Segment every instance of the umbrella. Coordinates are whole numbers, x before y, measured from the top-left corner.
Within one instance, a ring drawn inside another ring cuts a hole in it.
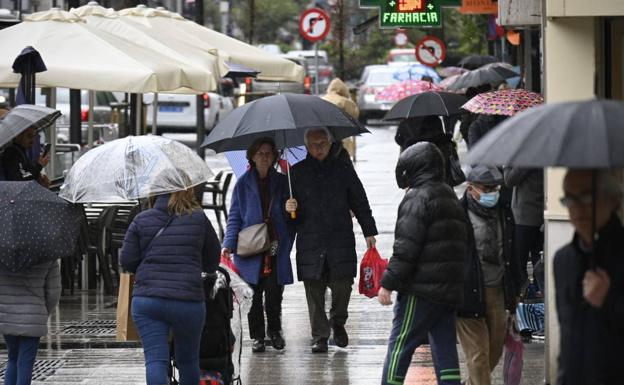
[[[249,162],[246,156],[246,151],[242,150],[237,151],[229,151],[224,153],[237,179],[249,169]],[[279,164],[285,172],[289,167],[292,166],[300,161],[305,159],[307,155],[307,151],[304,145],[296,147],[285,149],[282,154],[283,159],[279,159]],[[288,165],[282,165],[283,161],[288,162]]]
[[[47,69],[38,51],[30,46],[28,46],[22,50],[15,60],[12,66],[13,71],[22,75],[17,93],[16,100],[17,104],[35,104],[35,95],[36,73],[46,71]]]
[[[474,87],[486,84],[495,84],[500,83],[507,79],[520,76],[519,74],[502,66],[490,66],[471,71],[460,76],[457,80],[447,87],[448,90],[458,90],[463,88]]]
[[[503,115],[512,116],[528,108],[543,104],[543,97],[538,93],[532,92],[522,89],[506,89],[480,94],[469,100],[462,108],[474,113],[492,115]]]
[[[205,182],[213,175],[205,161],[189,148],[179,142],[157,136],[131,136],[112,141],[87,152],[69,170],[59,196],[71,202],[116,202],[134,200],[150,196],[184,190]]]
[[[450,85],[457,81],[461,75],[453,75],[444,79],[437,85],[446,90],[450,92],[456,92],[461,93],[460,90],[449,90]]]
[[[495,57],[487,55],[470,55],[460,60],[459,65],[463,68],[471,69],[475,69],[487,64],[496,62],[497,60]]]
[[[80,211],[34,181],[28,182],[0,182],[0,223],[4,224],[0,228],[0,269],[16,272],[34,265],[73,255],[75,251],[81,218]]]
[[[386,101],[398,101],[408,96],[428,91],[441,91],[442,88],[428,81],[416,80],[406,80],[399,83],[392,84],[384,88],[376,93],[376,99]]]
[[[138,43],[124,39],[107,32],[96,29],[74,14],[56,9],[29,15],[23,22],[0,31],[0,45],[3,49],[3,54],[0,58],[0,88],[13,87],[19,82],[19,75],[13,74],[11,58],[16,56],[27,45],[34,46],[45,60],[47,71],[37,76],[37,87],[63,87],[107,91],[119,91],[139,93],[156,92],[200,92],[209,91],[217,88],[218,75],[205,68],[201,68],[142,46]]]
[[[239,64],[259,71],[258,78],[262,80],[302,82],[304,77],[303,68],[291,61],[268,53],[258,48],[200,25],[184,18],[179,14],[162,9],[147,8],[143,5],[118,11],[122,18],[158,31],[175,31],[179,38],[192,45],[207,50],[216,50],[220,58],[230,64]]]
[[[432,68],[421,64],[416,64],[414,65],[404,66],[397,69],[393,75],[394,78],[398,80],[420,80],[422,77],[427,76],[434,80],[436,83],[440,81],[440,77],[436,71]]]
[[[432,115],[440,115],[447,116],[459,113],[461,106],[468,100],[465,96],[453,93],[443,92],[435,92],[431,91],[410,96],[400,101],[384,116],[384,120],[400,120],[414,117],[418,117]]]
[[[41,106],[26,104],[17,106],[7,113],[4,118],[0,120],[0,147],[4,146],[25,130],[29,128],[33,128],[37,130],[41,130],[52,124],[57,118],[61,116],[61,112],[53,109]]]
[[[444,67],[439,69],[438,71],[440,75],[441,76],[447,78],[445,77],[450,77],[456,75],[460,75],[469,71],[469,70],[464,68],[452,66],[448,67]]]
[[[251,77],[256,78],[259,74],[261,72],[254,69],[240,64],[232,63],[226,63],[229,69],[225,76],[230,78],[247,77]]]
[[[260,99],[237,108],[228,114],[210,133],[201,146],[207,147],[217,152],[237,150],[246,150],[257,138],[270,136],[280,149],[299,146],[304,144],[304,134],[306,129],[324,127],[328,128],[336,140],[355,135],[370,132],[356,120],[331,103],[313,95],[308,95],[284,93]]]
[[[529,109],[506,120],[482,138],[468,153],[467,164],[506,165],[527,168],[559,167],[595,169],[604,168],[624,167],[624,131],[621,126],[624,121],[624,102],[611,100],[593,100],[588,101],[547,104]]]

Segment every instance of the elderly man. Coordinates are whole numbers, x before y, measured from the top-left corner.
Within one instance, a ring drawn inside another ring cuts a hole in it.
[[[352,165],[343,159],[330,155],[332,137],[328,129],[309,129],[305,135],[305,141],[308,152],[307,158],[293,167],[291,171],[294,197],[286,202],[286,212],[296,213],[297,251],[297,271],[298,279],[304,282],[311,326],[313,341],[312,352],[316,353],[327,352],[330,327],[333,331],[334,342],[340,347],[348,346],[348,337],[345,326],[348,315],[348,306],[353,282],[357,269],[357,260],[351,210],[360,223],[368,248],[374,247],[377,230],[365,191]],[[325,293],[328,286],[331,290],[332,300],[329,321],[325,312]]]
[[[617,215],[622,197],[621,185],[610,171],[569,170],[564,179],[564,196],[561,201],[568,209],[571,222],[575,229],[573,241],[558,251],[554,259],[554,268],[557,308],[561,331],[558,385],[607,385],[624,384],[624,372],[621,367],[621,351],[624,344],[624,228]],[[593,194],[592,184],[597,189]],[[594,185],[591,178],[596,178]]]
[[[1,166],[2,166],[5,179],[9,181],[24,181],[35,180],[46,187],[49,187],[49,179],[43,174],[41,174],[42,169],[49,163],[49,154],[41,155],[36,162],[31,161],[27,154],[27,150],[31,148],[37,135],[35,128],[28,128],[13,139],[12,144],[6,148],[2,156]]]

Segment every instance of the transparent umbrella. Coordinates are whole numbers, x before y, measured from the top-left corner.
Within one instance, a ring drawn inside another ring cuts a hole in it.
[[[211,178],[213,174],[204,160],[183,144],[175,141],[157,136],[132,136],[115,140],[89,151],[78,160],[69,171],[66,177],[59,196],[71,202],[115,202],[135,200],[151,196],[183,190],[203,183]]]

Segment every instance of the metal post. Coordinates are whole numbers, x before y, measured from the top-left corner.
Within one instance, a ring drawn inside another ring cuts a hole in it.
[[[229,21],[229,3],[230,2],[221,0],[220,3],[221,25],[221,31],[223,34],[227,34],[228,27]]]
[[[88,123],[87,144],[87,148],[91,149],[93,147],[94,139],[94,111],[95,95],[95,91],[89,89],[88,94]]]
[[[77,89],[70,89],[69,93],[70,99],[70,123],[69,132],[70,134],[69,139],[70,143],[82,144],[81,121],[81,90]]]
[[[196,130],[197,135],[196,142],[196,151],[199,156],[204,160],[205,153],[204,149],[200,147],[203,142],[205,138],[205,132],[204,101],[202,94],[196,96],[196,121],[197,125]]]
[[[154,93],[154,95],[152,105],[152,135],[157,135],[157,122],[158,102],[158,93]]]
[[[315,94],[318,95],[319,93],[319,63],[318,46],[319,42],[316,42],[315,45]]]
[[[50,160],[47,167],[47,173],[50,180],[55,179],[56,165],[56,143],[57,139],[56,134],[56,123],[54,122],[48,127],[47,132],[47,141],[51,144],[50,153]],[[50,92],[46,102],[48,107],[56,109],[56,88],[50,88]]]
[[[138,93],[137,95],[136,102],[136,118],[135,135],[139,137],[142,133],[142,108],[143,94]]]

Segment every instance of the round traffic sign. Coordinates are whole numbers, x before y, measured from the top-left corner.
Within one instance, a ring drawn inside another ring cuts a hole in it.
[[[330,19],[327,13],[321,9],[317,8],[312,8],[305,11],[300,17],[299,24],[300,33],[307,41],[314,42],[322,40],[326,37],[330,30]]]
[[[397,31],[397,32],[394,37],[394,41],[396,46],[401,47],[406,46],[408,42],[408,37],[405,32],[401,31]]]
[[[416,43],[415,53],[418,61],[427,66],[434,67],[442,63],[446,56],[446,48],[442,40],[434,36],[426,36]]]

